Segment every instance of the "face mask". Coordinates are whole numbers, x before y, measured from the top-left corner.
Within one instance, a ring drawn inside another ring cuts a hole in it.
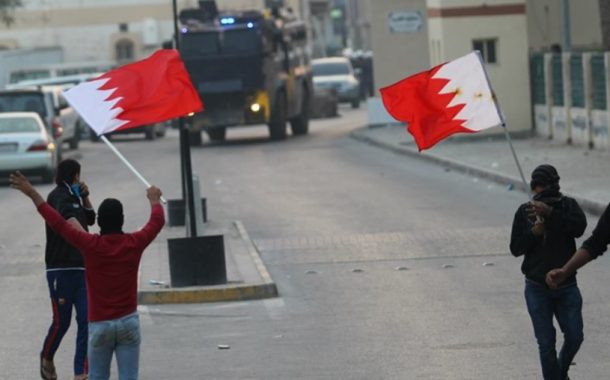
[[[74,194],[78,197],[82,196],[81,195],[80,190],[80,184],[73,184],[72,186],[71,184],[71,189]]]

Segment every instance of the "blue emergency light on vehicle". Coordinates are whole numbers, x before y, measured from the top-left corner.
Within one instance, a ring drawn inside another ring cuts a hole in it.
[[[220,23],[223,25],[230,25],[235,23],[235,18],[231,17],[224,17],[226,18],[221,18]]]

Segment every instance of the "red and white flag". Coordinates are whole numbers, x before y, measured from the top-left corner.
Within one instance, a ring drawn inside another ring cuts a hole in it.
[[[66,99],[98,135],[114,131],[160,122],[203,110],[203,105],[199,96],[192,83],[178,52],[172,49],[165,49],[157,51],[146,59],[122,66],[87,82],[78,85],[63,93]]]
[[[420,151],[431,147],[441,140],[455,133],[472,133],[504,124],[501,117],[480,58],[476,51],[455,60],[437,66],[427,71],[416,74],[380,90],[384,105],[389,114],[396,119],[407,123],[407,129],[413,136]]]

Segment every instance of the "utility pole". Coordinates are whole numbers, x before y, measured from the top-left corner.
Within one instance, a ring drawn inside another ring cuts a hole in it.
[[[189,226],[187,226],[189,232],[189,236],[194,237],[198,237],[197,226],[197,221],[195,211],[195,207],[192,172],[191,155],[189,141],[189,133],[184,121],[184,117],[179,117],[179,127],[182,183],[183,189],[183,198],[185,203],[185,207],[188,213],[189,219]],[[176,0],[172,0],[173,16],[173,20],[175,43],[176,50],[180,51],[180,37],[178,25],[178,19],[177,4]]]

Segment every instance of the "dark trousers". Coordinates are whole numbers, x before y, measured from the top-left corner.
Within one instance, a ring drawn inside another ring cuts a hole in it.
[[[69,270],[63,270],[47,271],[47,277],[52,307],[53,318],[43,345],[41,356],[48,360],[53,360],[55,354],[61,342],[71,323],[72,309],[75,308],[77,327],[76,350],[74,358],[74,375],[87,373],[87,340],[88,332],[87,309],[87,299],[85,278],[85,274],[84,270]]]
[[[568,375],[569,368],[583,341],[582,296],[576,284],[560,289],[550,289],[545,286],[526,279],[525,296],[527,306],[532,322],[538,346],[544,380],[565,380]],[[563,334],[564,342],[559,354],[556,351],[556,332],[553,322],[553,317],[555,317]]]

